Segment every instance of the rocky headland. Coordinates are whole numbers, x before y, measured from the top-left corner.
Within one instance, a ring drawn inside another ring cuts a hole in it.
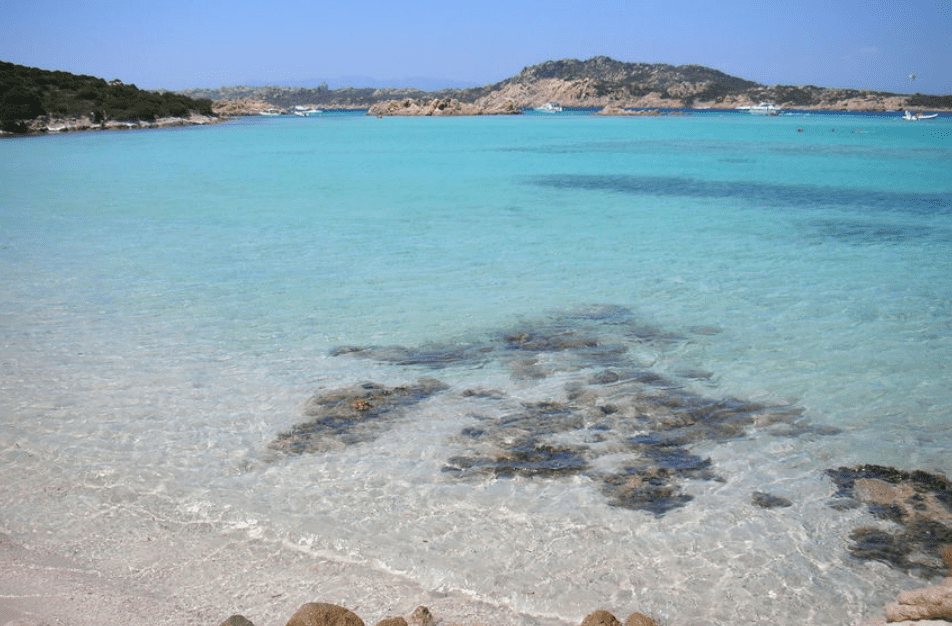
[[[368,115],[374,115],[379,117],[390,116],[464,116],[487,115],[506,115],[521,114],[523,110],[510,99],[506,99],[489,103],[472,103],[462,102],[454,98],[425,98],[411,99],[407,98],[403,100],[391,100],[378,103],[368,108]]]
[[[494,84],[466,89],[451,89],[429,92],[411,89],[328,88],[325,84],[313,89],[274,87],[229,87],[211,90],[189,90],[183,94],[214,100],[216,110],[240,115],[260,113],[260,104],[239,107],[240,102],[264,102],[270,107],[288,109],[296,105],[330,109],[368,109],[374,115],[492,115],[516,113],[553,101],[565,107],[600,109],[606,114],[625,115],[631,110],[702,109],[732,109],[768,100],[786,109],[845,111],[952,110],[952,95],[896,94],[869,90],[839,89],[808,85],[790,86],[781,85],[769,86],[729,75],[717,70],[697,65],[674,66],[665,64],[626,63],[602,56],[582,61],[572,59],[546,62],[527,67],[516,75]]]
[[[15,135],[92,130],[108,130],[142,128],[155,128],[213,123],[221,119],[213,112],[211,100],[197,100],[181,94],[143,90],[117,79],[109,81],[96,77],[33,68],[0,61],[0,135]]]

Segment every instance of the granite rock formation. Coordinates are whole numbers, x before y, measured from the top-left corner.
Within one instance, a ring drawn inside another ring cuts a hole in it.
[[[899,595],[896,603],[888,604],[884,610],[888,621],[893,622],[916,620],[952,620],[952,578],[946,578],[942,584],[904,592]]]
[[[438,99],[410,99],[385,101],[374,105],[369,108],[367,114],[379,117],[394,116],[465,116],[488,115],[506,115],[521,114],[522,110],[516,106],[511,99],[504,99],[500,101],[488,102],[466,103],[453,98]]]

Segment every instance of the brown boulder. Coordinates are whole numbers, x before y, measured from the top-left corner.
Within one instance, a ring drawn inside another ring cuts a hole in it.
[[[243,616],[238,614],[231,616],[221,623],[220,626],[254,626],[252,622]]]
[[[928,587],[901,593],[897,599],[897,603],[893,603],[886,606],[885,612],[888,622],[896,622],[910,620],[945,619],[952,620],[952,578],[946,578],[941,585]]]
[[[435,626],[436,621],[429,609],[424,606],[418,606],[417,608],[410,617],[409,622],[409,626]]]
[[[621,626],[621,624],[614,615],[607,611],[603,610],[596,610],[588,615],[583,621],[581,626]]]
[[[306,603],[300,607],[296,613],[291,617],[286,626],[365,626],[363,622],[356,614],[345,608],[336,605],[325,603]]]
[[[657,623],[651,618],[637,612],[633,612],[626,620],[624,626],[657,626]]]
[[[407,621],[402,617],[395,617],[382,620],[378,622],[377,626],[408,626]]]

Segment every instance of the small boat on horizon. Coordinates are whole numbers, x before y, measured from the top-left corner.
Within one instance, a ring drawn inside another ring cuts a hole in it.
[[[298,105],[299,106],[295,106],[293,111],[294,115],[306,117],[317,115],[323,112],[321,110],[316,108],[306,107]]]
[[[557,102],[551,101],[543,105],[532,110],[539,112],[548,113],[553,113],[562,112],[563,109]]]
[[[756,105],[753,105],[747,108],[751,114],[756,115],[775,116],[779,115],[782,109],[772,102],[761,102]]]
[[[905,109],[902,119],[909,121],[914,121],[937,118],[938,114],[925,115],[921,114],[913,113]]]

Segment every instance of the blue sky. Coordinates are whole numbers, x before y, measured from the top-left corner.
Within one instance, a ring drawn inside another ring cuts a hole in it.
[[[525,67],[548,60],[606,55],[621,61],[703,65],[764,84],[802,84],[911,93],[952,94],[952,0],[724,0],[667,2],[663,0],[482,0],[464,3],[457,0],[339,0],[335,2],[290,0],[151,0],[4,0],[0,24],[0,60],[31,66],[119,79],[146,89],[176,89],[243,84],[316,84],[323,79],[336,86],[340,77],[366,76],[397,87],[420,82],[417,77],[479,86],[508,78]]]

